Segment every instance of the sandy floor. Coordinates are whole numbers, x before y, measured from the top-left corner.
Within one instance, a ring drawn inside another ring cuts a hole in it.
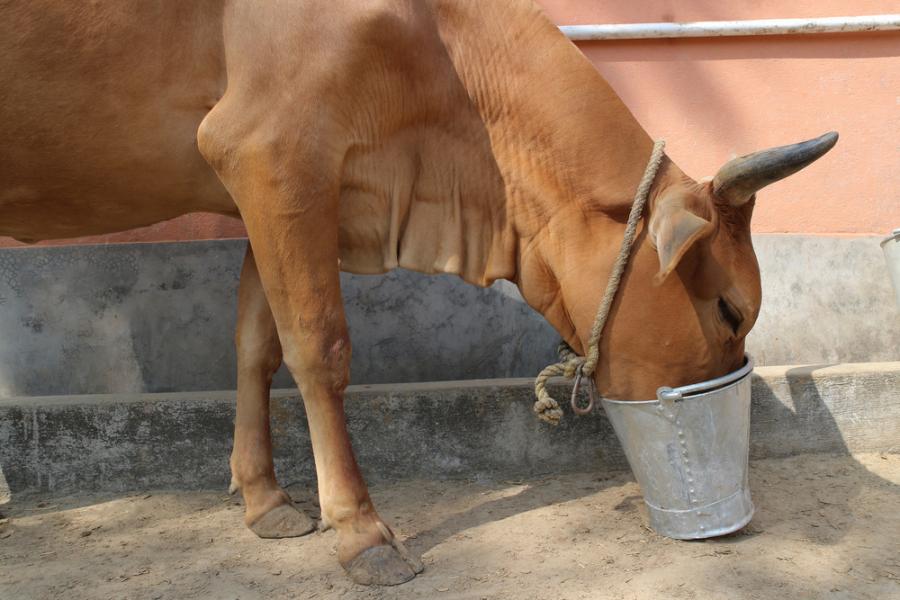
[[[355,586],[344,577],[332,553],[336,534],[328,532],[290,540],[260,541],[241,525],[239,503],[219,492],[177,493],[155,491],[126,496],[16,499],[0,511],[0,599],[106,599],[454,598],[565,599],[592,598],[677,599],[900,598],[900,455],[864,455],[852,457],[810,456],[754,463],[751,483],[758,512],[750,526],[738,534],[706,542],[676,542],[647,530],[638,488],[628,474],[579,475],[520,482],[448,482],[418,481],[373,487],[375,502],[427,564],[425,574],[398,588],[378,589]],[[317,512],[312,494],[296,488],[290,492],[311,514]]]

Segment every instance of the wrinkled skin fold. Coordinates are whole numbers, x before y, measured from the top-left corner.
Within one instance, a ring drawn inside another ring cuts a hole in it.
[[[377,274],[399,267],[430,273],[453,273],[478,286],[508,278],[576,351],[581,352],[619,244],[632,196],[651,152],[652,140],[592,65],[529,0],[478,3],[474,0],[300,0],[296,2],[100,0],[90,4],[15,0],[0,7],[0,233],[30,242],[127,230],[200,210],[238,217],[245,223],[251,243],[241,276],[237,332],[238,394],[231,486],[246,498],[246,524],[264,538],[302,535],[313,528],[275,481],[267,401],[272,375],[284,361],[302,392],[310,426],[324,526],[338,530],[338,560],[357,582],[388,585],[410,580],[422,566],[398,544],[371,502],[345,429],[343,403],[351,352],[339,286],[339,270]],[[595,385],[607,397],[647,399],[659,385],[679,385],[720,375],[737,367],[761,302],[759,274],[749,235],[755,191],[821,157],[837,138],[835,134],[729,163],[711,182],[697,183],[666,158],[652,189],[634,252],[601,342]]]

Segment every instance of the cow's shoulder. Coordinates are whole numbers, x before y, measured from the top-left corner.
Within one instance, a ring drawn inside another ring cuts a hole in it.
[[[353,2],[353,10],[344,12],[338,21],[336,34],[341,40],[341,48],[363,54],[352,55],[345,53],[343,58],[347,59],[373,57],[373,55],[389,55],[393,59],[417,57],[438,39],[433,14],[427,3],[413,0],[364,0],[360,3]]]
[[[355,28],[353,33],[360,34],[369,34],[375,36],[385,35],[395,32],[406,34],[412,18],[421,4],[407,0],[363,0],[352,3],[353,9],[345,13],[346,23]]]

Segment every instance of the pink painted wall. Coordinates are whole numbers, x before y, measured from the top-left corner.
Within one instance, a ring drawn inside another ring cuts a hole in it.
[[[756,233],[883,234],[900,225],[900,31],[880,33],[641,41],[598,42],[581,45],[651,135],[667,139],[667,152],[685,171],[696,178],[713,174],[720,164],[733,155],[808,138],[833,129],[842,135],[837,147],[808,170],[761,193],[752,225]],[[866,15],[900,12],[898,0],[757,0],[753,2],[714,2],[698,0],[644,0],[640,2],[593,2],[585,0],[541,0],[557,23],[686,21]]]
[[[900,32],[881,33],[599,42],[580,44],[583,50],[610,82],[651,135],[667,139],[667,153],[688,173],[696,178],[713,174],[717,167],[733,155],[808,138],[833,129],[842,133],[838,147],[807,171],[761,193],[753,230],[763,233],[848,234],[883,234],[900,225]],[[644,0],[640,2],[600,2],[593,0],[539,0],[557,24],[716,20],[864,15],[900,12],[898,0],[758,0],[754,2],[713,2],[709,0]],[[243,236],[240,222],[210,215],[193,215],[136,231],[64,242],[79,243],[200,239]],[[0,245],[16,244],[0,238]]]

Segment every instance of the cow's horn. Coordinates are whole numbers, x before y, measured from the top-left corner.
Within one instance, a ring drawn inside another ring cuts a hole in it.
[[[838,139],[838,132],[829,132],[819,137],[799,143],[768,149],[731,160],[720,169],[713,180],[713,191],[734,206],[743,205],[759,190],[802,169],[822,156],[834,146]]]

